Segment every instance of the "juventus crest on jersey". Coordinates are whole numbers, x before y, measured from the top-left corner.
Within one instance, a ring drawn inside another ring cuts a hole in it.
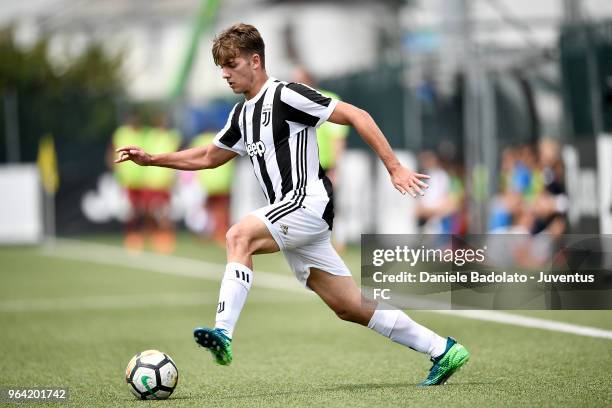
[[[216,136],[214,142],[216,146],[236,152],[242,156],[248,155],[252,163],[255,174],[269,203],[273,204],[284,200],[312,194],[326,194],[331,197],[331,184],[320,167],[316,134],[316,128],[327,120],[335,108],[337,101],[324,96],[315,90],[299,83],[288,83],[270,78],[255,97],[241,102],[235,105],[224,128]]]

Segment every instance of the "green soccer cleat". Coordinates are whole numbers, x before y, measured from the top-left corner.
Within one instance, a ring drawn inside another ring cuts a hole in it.
[[[194,339],[199,345],[210,350],[217,364],[222,365],[229,365],[232,361],[233,358],[231,344],[231,338],[227,336],[226,331],[222,329],[200,327],[195,329],[194,330]]]
[[[465,347],[460,344],[452,337],[448,337],[445,352],[440,356],[430,360],[434,363],[430,370],[427,378],[418,385],[423,386],[442,385],[461,367],[469,360],[469,353]]]

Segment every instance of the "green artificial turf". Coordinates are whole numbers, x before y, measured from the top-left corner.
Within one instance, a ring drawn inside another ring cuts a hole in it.
[[[168,262],[170,274],[122,265],[123,259],[142,259],[120,255],[106,263],[95,260],[70,259],[57,250],[43,250],[38,247],[0,247],[0,387],[69,387],[68,403],[29,404],[33,406],[124,407],[160,406],[169,407],[289,407],[470,406],[611,406],[612,340],[587,337],[462,318],[422,311],[409,313],[411,317],[443,335],[453,335],[471,351],[471,361],[443,387],[417,388],[432,363],[424,356],[396,344],[367,329],[338,320],[317,297],[304,290],[278,290],[257,287],[257,270],[292,276],[281,255],[268,255],[255,259],[255,283],[237,327],[233,341],[234,363],[228,367],[215,366],[209,354],[196,346],[191,335],[194,326],[213,323],[219,282],[214,279],[172,275],[172,258]],[[161,350],[172,356],[179,370],[178,388],[168,401],[136,401],[124,381],[124,368],[134,353],[152,348]],[[611,329],[612,311],[522,312],[521,314]],[[187,238],[180,239],[177,256],[218,264],[218,278],[222,276],[224,257],[222,249]],[[359,275],[359,253],[352,249],[345,256],[355,275]],[[101,237],[95,241],[118,246],[118,237]]]

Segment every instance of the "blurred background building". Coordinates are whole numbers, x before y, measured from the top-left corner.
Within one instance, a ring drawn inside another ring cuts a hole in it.
[[[429,169],[436,174],[435,199],[417,203],[399,196],[388,184],[388,178],[353,130],[338,170],[338,229],[343,241],[358,242],[361,232],[409,232],[426,231],[459,233],[522,229],[533,234],[550,229],[587,233],[612,233],[612,3],[604,0],[388,0],[384,1],[108,0],[27,0],[4,4],[0,12],[0,135],[0,164],[14,170],[14,163],[35,163],[43,136],[52,134],[60,181],[55,201],[55,228],[60,235],[120,231],[120,223],[128,218],[129,204],[110,175],[106,154],[111,136],[131,112],[138,112],[146,126],[161,112],[169,114],[182,136],[182,146],[189,146],[196,135],[220,128],[237,97],[230,92],[213,63],[209,52],[214,34],[233,22],[242,21],[257,25],[265,39],[268,74],[289,81],[296,66],[305,67],[321,87],[370,112],[407,165]],[[180,176],[172,189],[171,218],[182,223],[207,194],[190,192],[195,184]],[[254,183],[238,181],[232,188],[232,220],[258,206],[261,193],[243,188]],[[250,164],[240,161],[234,169],[236,180],[251,180]],[[14,207],[4,204],[5,218],[14,220]],[[2,189],[15,188],[3,175]],[[3,239],[15,234],[5,228]],[[29,198],[30,191],[13,196]]]

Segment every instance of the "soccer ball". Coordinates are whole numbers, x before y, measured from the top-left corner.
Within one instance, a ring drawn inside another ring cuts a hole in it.
[[[156,350],[147,350],[135,355],[128,364],[126,370],[126,381],[131,392],[139,399],[166,399],[173,393],[178,381],[178,371],[176,365],[168,355]]]

